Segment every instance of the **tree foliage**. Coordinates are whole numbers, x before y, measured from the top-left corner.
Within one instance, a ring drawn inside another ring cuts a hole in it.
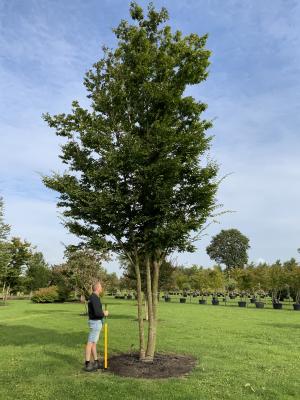
[[[242,268],[246,264],[248,260],[248,256],[247,252],[250,247],[249,244],[249,239],[245,236],[237,229],[230,229],[226,230],[221,230],[221,232],[212,238],[210,245],[206,249],[207,253],[211,259],[215,261],[219,264],[224,264],[227,269]]]
[[[33,252],[33,253],[27,262],[27,266],[25,278],[25,286],[29,291],[33,291],[42,288],[46,287],[49,283],[51,278],[51,271],[48,264],[46,262],[42,253],[40,252]]]

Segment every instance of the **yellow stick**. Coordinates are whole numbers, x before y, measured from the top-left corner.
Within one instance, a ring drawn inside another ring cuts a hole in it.
[[[104,325],[104,369],[107,369],[108,363],[107,357],[108,355],[107,347],[108,341],[108,326],[106,322]]]

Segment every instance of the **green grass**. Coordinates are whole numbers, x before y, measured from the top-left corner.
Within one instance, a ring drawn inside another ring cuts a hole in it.
[[[232,306],[205,306],[196,304],[160,303],[158,347],[159,351],[193,354],[198,358],[198,364],[194,371],[186,378],[163,380],[141,380],[117,377],[107,373],[98,373],[86,374],[82,371],[84,346],[87,335],[87,319],[79,315],[84,309],[81,304],[33,304],[28,301],[10,301],[8,306],[0,308],[0,399],[45,400],[98,399],[138,399],[235,400],[260,399],[277,400],[300,399],[299,375],[300,371],[300,351],[299,347],[300,313],[295,311],[250,308],[244,309]],[[132,345],[137,348],[137,326],[135,301],[107,299],[111,316],[109,320],[109,347],[111,353],[125,352],[130,351]]]

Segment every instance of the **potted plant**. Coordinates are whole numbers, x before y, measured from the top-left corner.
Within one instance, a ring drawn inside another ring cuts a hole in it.
[[[206,289],[207,291],[208,283],[208,271],[202,268],[194,275],[194,284],[196,291],[197,289],[197,294],[201,296],[201,297],[199,300],[199,304],[206,304],[206,299],[204,299],[205,293]]]
[[[240,301],[238,301],[238,306],[241,307],[247,307],[247,303],[246,298],[247,300],[246,292],[241,292],[240,295]]]
[[[180,299],[180,303],[186,303],[186,297],[181,297]]]
[[[221,289],[223,292],[224,286],[224,277],[222,271],[219,267],[216,267],[212,270],[208,270],[208,286],[212,291],[214,293],[212,299],[212,305],[219,305],[219,301],[217,295],[217,294]]]
[[[278,259],[274,264],[269,267],[267,273],[267,286],[271,293],[273,308],[276,309],[282,309],[282,305],[284,305],[280,302],[281,292],[285,286],[286,280],[286,275],[280,261]]]
[[[253,278],[251,273],[252,272],[247,269],[239,269],[241,268],[234,270],[234,274],[237,284],[237,286],[240,292],[240,301],[238,301],[238,306],[241,307],[246,307],[247,305],[248,291],[250,290],[253,283]]]
[[[264,294],[264,291],[262,289],[258,289],[256,293],[256,298],[257,298],[255,302],[255,307],[259,309],[263,309],[265,305],[265,304],[261,299]]]
[[[168,293],[164,295],[164,298],[165,302],[171,302],[171,298]]]
[[[290,264],[286,267],[287,273],[287,281],[290,289],[291,297],[293,298],[294,302],[293,307],[295,311],[300,311],[300,265],[295,261],[297,260],[293,259],[286,264]]]
[[[212,305],[219,305],[219,301],[216,295],[214,294],[212,298]]]
[[[255,304],[256,308],[260,309],[264,308],[265,304],[262,300],[261,302],[261,297],[265,295],[265,290],[268,290],[268,265],[265,263],[261,263],[255,268],[254,275],[254,285],[253,285],[256,290],[256,296],[257,298]]]

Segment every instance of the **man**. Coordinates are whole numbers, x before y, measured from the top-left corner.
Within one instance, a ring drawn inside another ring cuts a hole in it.
[[[88,305],[88,310],[89,320],[88,322],[90,330],[86,346],[85,357],[85,371],[89,372],[94,371],[101,368],[101,364],[98,358],[96,346],[99,339],[100,332],[102,328],[102,319],[108,316],[108,311],[103,311],[102,306],[99,295],[102,291],[102,286],[100,281],[96,281],[92,287],[93,292],[89,298]],[[94,359],[94,363],[91,363],[91,354]]]

